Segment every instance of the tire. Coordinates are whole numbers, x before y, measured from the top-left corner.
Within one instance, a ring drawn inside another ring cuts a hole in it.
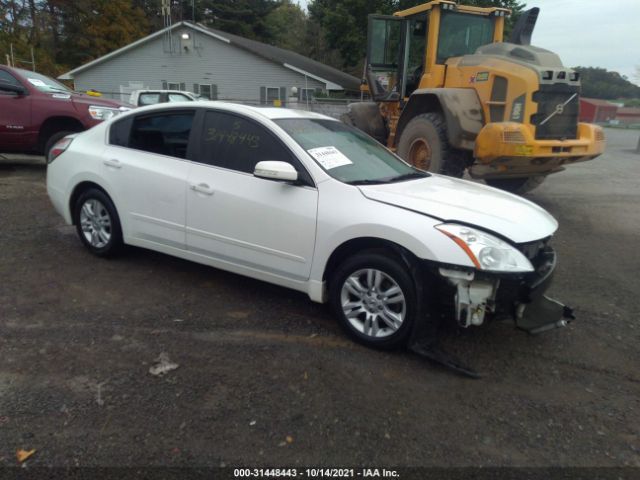
[[[52,134],[46,141],[44,145],[44,149],[43,153],[48,162],[48,157],[49,153],[52,148],[58,141],[66,136],[78,132],[68,131],[60,131]]]
[[[533,177],[513,178],[508,178],[502,179],[498,178],[490,179],[486,179],[485,182],[490,186],[504,190],[513,193],[522,194],[533,190],[543,183],[546,177],[544,176],[531,176]]]
[[[358,342],[379,349],[395,349],[405,346],[415,323],[419,307],[417,303],[416,286],[408,270],[400,261],[376,251],[358,253],[344,261],[332,275],[329,287],[329,298],[331,306],[341,325],[352,338]],[[392,292],[385,302],[384,293]],[[376,282],[379,278],[378,290],[376,293]],[[352,312],[349,316],[344,312]]]
[[[361,103],[355,103],[349,104],[345,113],[340,116],[340,120],[344,123],[359,129],[376,140],[381,144],[386,145],[387,131],[384,120],[380,112],[378,104],[373,102],[365,102]]]
[[[81,241],[90,252],[99,257],[109,257],[118,253],[123,248],[123,240],[121,226],[117,212],[113,203],[106,193],[96,188],[91,188],[80,195],[75,204],[73,217],[77,232]]]
[[[466,166],[462,152],[453,149],[448,142],[445,119],[441,113],[430,112],[416,116],[405,127],[398,142],[397,154],[409,163],[420,169],[460,178],[463,174]]]

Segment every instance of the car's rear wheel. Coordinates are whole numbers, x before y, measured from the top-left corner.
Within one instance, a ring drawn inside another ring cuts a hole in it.
[[[329,292],[331,305],[342,326],[355,340],[372,347],[390,349],[405,346],[415,320],[418,309],[415,284],[406,267],[398,260],[378,252],[363,252],[347,259],[335,272],[330,283]]]
[[[102,191],[96,188],[92,188],[82,193],[76,201],[74,212],[74,222],[81,241],[91,253],[103,257],[114,255],[120,250],[123,244],[121,227],[117,212],[110,198]]]

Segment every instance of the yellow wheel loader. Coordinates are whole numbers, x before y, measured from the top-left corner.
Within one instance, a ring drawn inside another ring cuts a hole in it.
[[[363,88],[369,92],[374,102],[351,103],[342,120],[361,129],[397,153],[408,162],[421,169],[461,177],[467,168],[471,177],[485,180],[489,185],[520,193],[530,190],[540,184],[548,174],[562,171],[566,165],[595,158],[605,150],[604,134],[599,126],[578,122],[580,84],[579,73],[564,67],[559,57],[550,51],[529,45],[539,10],[534,8],[524,13],[515,26],[509,42],[503,42],[505,19],[511,12],[507,9],[464,6],[445,0],[437,0],[389,15],[370,15],[368,21],[368,50]]]

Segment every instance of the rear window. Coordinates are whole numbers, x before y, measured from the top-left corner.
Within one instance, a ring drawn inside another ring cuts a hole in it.
[[[139,102],[138,102],[140,106],[152,105],[155,104],[160,103],[160,93],[142,93],[144,94],[140,94],[139,98]]]

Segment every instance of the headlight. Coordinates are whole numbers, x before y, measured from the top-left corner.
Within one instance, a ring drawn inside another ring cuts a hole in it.
[[[90,116],[94,119],[104,121],[114,117],[123,111],[122,108],[113,108],[101,106],[89,106],[89,112]]]
[[[457,224],[440,224],[435,227],[454,241],[469,257],[477,268],[481,270],[503,272],[530,272],[534,270],[533,266],[523,254],[511,245],[489,234],[477,229]]]

